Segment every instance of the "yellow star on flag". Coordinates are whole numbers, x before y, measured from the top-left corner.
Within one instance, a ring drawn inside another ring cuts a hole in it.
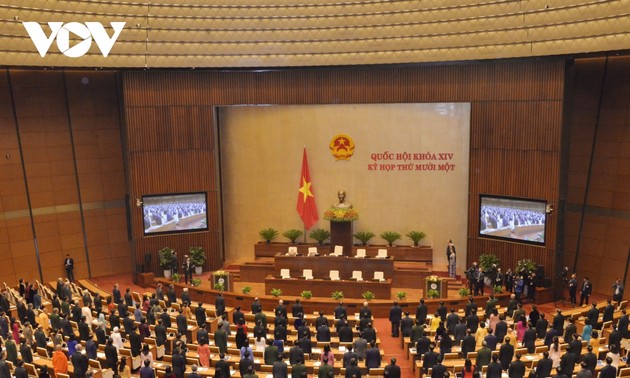
[[[303,202],[305,203],[308,197],[314,197],[311,191],[310,192],[311,182],[307,182],[305,177],[303,177],[302,180],[303,182],[302,187],[299,188],[299,193],[300,191],[303,195]]]

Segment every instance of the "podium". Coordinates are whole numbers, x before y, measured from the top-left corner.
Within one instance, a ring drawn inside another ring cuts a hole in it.
[[[425,278],[425,289],[424,293],[425,297],[430,298],[446,298],[448,295],[448,289],[447,282],[440,277],[432,275]],[[437,296],[431,296],[430,293],[436,293],[437,291]]]
[[[337,245],[343,246],[343,254],[347,256],[352,256],[353,238],[353,228],[352,221],[334,221],[330,220],[330,230],[331,234],[330,238],[331,242],[330,249],[331,254],[334,250],[334,247]]]
[[[211,289],[215,290],[224,291],[231,291],[232,289],[231,284],[230,273],[225,271],[215,271],[212,275],[212,285]],[[219,288],[222,284],[222,289],[220,290]]]

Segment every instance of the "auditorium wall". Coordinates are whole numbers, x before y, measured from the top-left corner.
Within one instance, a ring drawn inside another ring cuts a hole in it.
[[[630,115],[628,108],[630,73],[630,56],[612,56],[607,61],[605,57],[577,59],[572,69],[571,111],[569,121],[571,129],[570,136],[568,183],[565,230],[565,264],[572,272],[575,268],[579,282],[587,275],[593,283],[593,291],[610,296],[612,284],[616,278],[624,279],[630,246]],[[625,290],[625,299],[630,298],[630,290]],[[625,283],[626,289],[630,284],[630,275]]]
[[[468,206],[459,210],[460,217],[468,217],[467,241],[459,241],[458,250],[467,254],[468,264],[484,253],[496,253],[506,267],[513,267],[520,258],[532,258],[552,273],[555,267],[556,251],[561,258],[557,237],[558,212],[548,220],[545,248],[478,238],[478,194],[490,194],[544,199],[557,206],[561,197],[560,179],[563,120],[563,105],[565,62],[561,59],[529,59],[531,60],[399,67],[356,67],[270,70],[262,71],[129,71],[122,74],[126,125],[125,136],[128,149],[128,172],[131,199],[157,192],[207,191],[214,208],[210,223],[212,227],[205,233],[143,237],[141,211],[135,208],[131,214],[135,253],[140,262],[146,252],[154,253],[165,245],[184,251],[194,243],[204,243],[209,256],[208,269],[221,267],[224,252],[221,229],[231,219],[221,218],[221,187],[218,168],[219,159],[231,159],[217,151],[216,107],[236,105],[363,104],[396,103],[471,102],[469,198]],[[334,199],[332,193],[339,188],[320,188],[322,206]],[[243,231],[244,245],[253,246],[259,239],[251,230]],[[438,263],[445,248],[445,240],[434,240]],[[295,209],[291,205],[281,214],[295,220]],[[160,274],[155,257],[151,270]],[[296,199],[294,195],[280,200],[294,203]],[[251,257],[251,248],[237,253]],[[281,150],[283,146],[259,146]],[[278,201],[274,198],[259,198],[263,201]],[[264,214],[251,214],[263,218]]]
[[[224,216],[231,221],[224,224],[226,259],[232,261],[253,259],[252,240],[259,240],[258,231],[271,226],[282,232],[291,229],[305,230],[296,209],[300,181],[303,147],[307,147],[311,181],[320,220],[299,241],[315,242],[307,234],[315,228],[330,229],[329,221],[324,220],[324,213],[337,199],[337,190],[344,189],[360,218],[353,222],[354,231],[373,231],[376,235],[369,243],[385,245],[379,235],[385,231],[396,231],[403,236],[394,245],[411,245],[411,240],[406,235],[409,231],[418,230],[427,234],[420,244],[443,246],[451,238],[458,246],[466,242],[467,217],[461,216],[460,209],[467,208],[470,128],[470,103],[428,103],[424,104],[362,104],[223,107],[219,112],[221,154],[230,158],[222,159]],[[337,159],[329,147],[332,139],[341,134],[353,140],[353,155],[347,159]],[[434,251],[434,261],[446,266],[445,254],[441,247]],[[465,248],[461,248],[459,267],[465,267]],[[289,241],[281,235],[277,241]]]
[[[76,279],[131,271],[131,264],[119,263],[130,258],[124,202],[125,185],[116,73],[112,71],[38,70],[4,69],[0,78],[0,143],[2,155],[0,163],[0,276],[8,283],[16,282],[18,278],[49,281],[66,275],[62,263],[67,252],[74,258]]]

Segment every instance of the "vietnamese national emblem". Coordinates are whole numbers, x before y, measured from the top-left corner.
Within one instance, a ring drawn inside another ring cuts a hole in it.
[[[348,135],[340,134],[333,137],[329,145],[330,150],[332,155],[338,160],[348,160],[353,155],[355,147],[354,141]]]

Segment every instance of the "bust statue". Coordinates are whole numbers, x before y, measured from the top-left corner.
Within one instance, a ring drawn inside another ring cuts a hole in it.
[[[352,207],[353,206],[349,203],[345,201],[346,193],[344,190],[339,190],[338,193],[338,203],[333,204],[331,208],[338,209],[351,209]]]

